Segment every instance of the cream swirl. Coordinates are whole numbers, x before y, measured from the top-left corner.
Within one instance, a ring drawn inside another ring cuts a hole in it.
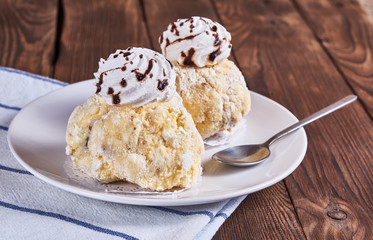
[[[102,59],[99,62],[99,66],[98,70],[94,75],[98,82],[96,85],[97,89],[96,93],[104,97],[108,104],[113,105],[120,104],[125,105],[140,106],[153,101],[166,101],[172,98],[176,92],[175,81],[176,75],[170,63],[166,60],[164,56],[152,50],[143,48],[128,48],[125,50],[118,50],[109,56],[106,60]]]
[[[184,66],[191,65],[202,67],[215,64],[222,61],[230,55],[231,47],[231,35],[222,25],[207,18],[199,17],[192,17],[187,19],[179,19],[168,26],[167,30],[163,32],[159,39],[162,51],[166,58],[172,62],[176,62]]]

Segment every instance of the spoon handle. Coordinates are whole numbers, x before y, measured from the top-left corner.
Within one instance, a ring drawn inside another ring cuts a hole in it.
[[[357,99],[357,96],[353,95],[348,95],[340,100],[326,107],[311,115],[296,123],[276,134],[269,139],[267,141],[265,144],[271,145],[273,142],[282,137],[318,119],[328,114],[333,112],[338,109],[343,107]]]

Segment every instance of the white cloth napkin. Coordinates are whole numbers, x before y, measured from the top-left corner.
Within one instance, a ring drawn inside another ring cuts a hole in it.
[[[65,83],[45,77],[9,68],[0,67],[0,239],[7,239],[210,239],[222,224],[241,202],[245,196],[210,204],[178,207],[157,207],[137,206],[100,201],[79,196],[54,187],[40,180],[27,171],[23,169],[10,152],[7,141],[7,133],[10,122],[23,106],[40,96],[66,85]]]

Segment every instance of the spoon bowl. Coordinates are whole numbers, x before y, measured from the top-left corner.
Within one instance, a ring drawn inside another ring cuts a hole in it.
[[[292,125],[278,133],[273,136],[264,143],[262,144],[246,145],[242,145],[229,148],[218,152],[211,157],[216,160],[225,164],[243,167],[248,166],[254,165],[262,162],[270,156],[270,145],[278,139],[285,136],[314,121],[339,109],[356,100],[357,96],[353,95],[349,95],[334,103],[326,107],[306,118]]]
[[[264,144],[257,144],[255,145],[243,145],[237,146],[220,151],[219,154],[216,154],[212,157],[216,160],[223,163],[235,166],[248,166],[257,164],[263,161],[270,156],[270,151],[269,147]]]

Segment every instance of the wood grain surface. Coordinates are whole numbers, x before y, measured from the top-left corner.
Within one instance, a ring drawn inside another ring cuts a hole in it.
[[[293,239],[295,240],[306,239],[302,228],[294,211],[294,207],[288,194],[286,187],[283,182],[281,182],[263,190],[249,195],[245,199],[226,221],[217,232],[213,239]]]
[[[56,38],[57,10],[57,0],[45,1],[25,1],[1,0],[0,5],[0,65],[19,69],[48,76],[51,76],[53,69],[54,49]]]
[[[308,139],[308,151],[301,165],[286,179],[271,187],[248,196],[217,232],[213,239],[371,239],[373,235],[373,98],[373,23],[357,1],[341,0],[197,0],[193,1],[171,0],[128,0],[122,1],[54,0],[50,1],[0,0],[0,65],[16,68],[52,77],[71,83],[91,78],[98,67],[98,59],[106,57],[115,50],[135,46],[153,48],[159,52],[158,37],[171,21],[195,15],[207,17],[222,23],[232,35],[232,58],[243,72],[249,88],[278,102],[287,108],[299,118],[303,118],[348,94],[359,94],[360,100],[306,127]]]
[[[259,192],[245,199],[240,206],[230,217],[215,235],[215,239],[227,239],[230,235],[236,239],[255,239],[266,236],[273,239],[282,239],[285,235],[289,239],[302,239],[303,235],[301,227],[297,220],[297,218],[289,196],[282,181],[271,188],[271,194],[265,191]],[[149,0],[144,3],[147,22],[149,25],[151,41],[152,41],[155,49],[159,49],[158,36],[167,28],[168,24],[180,18],[187,18],[191,16],[203,16],[218,21],[218,17],[214,11],[214,7],[209,1],[201,0],[196,1],[170,0],[153,1]],[[268,221],[268,216],[276,216],[276,221]],[[260,201],[263,201],[261,207],[258,206]],[[150,19],[158,19],[154,22]],[[177,9],[177,11],[172,11],[172,9]]]
[[[268,93],[269,97],[286,106],[300,119],[344,96],[352,93],[351,89],[304,21],[290,1],[230,1],[216,0],[216,5],[223,23],[232,34],[232,41],[239,64],[244,73],[250,88],[255,90],[258,85],[262,93]],[[285,181],[307,238],[320,239],[345,239],[353,236],[367,238],[372,234],[372,223],[368,216],[373,216],[371,199],[368,197],[373,188],[372,175],[373,165],[371,160],[373,145],[373,124],[367,113],[358,102],[352,105],[307,127],[306,126],[309,142],[309,150],[301,166]]]
[[[358,2],[359,2],[361,6],[364,10],[366,12],[370,15],[371,21],[372,23],[373,19],[373,1],[369,0],[358,0]]]
[[[370,17],[362,8],[358,1],[342,0],[333,0],[329,1],[319,0],[294,0],[295,4],[299,9],[305,20],[309,25],[318,40],[331,58],[333,62],[346,80],[353,88],[365,106],[373,118],[373,40],[373,25]]]
[[[61,31],[61,38],[59,44],[58,60],[56,64],[54,77],[63,81],[71,83],[93,78],[93,72],[97,71],[99,58],[106,58],[117,49],[125,49],[131,46],[150,47],[149,39],[146,31],[139,1],[133,0],[120,1],[112,0],[103,1],[73,0],[63,0],[63,22]]]

